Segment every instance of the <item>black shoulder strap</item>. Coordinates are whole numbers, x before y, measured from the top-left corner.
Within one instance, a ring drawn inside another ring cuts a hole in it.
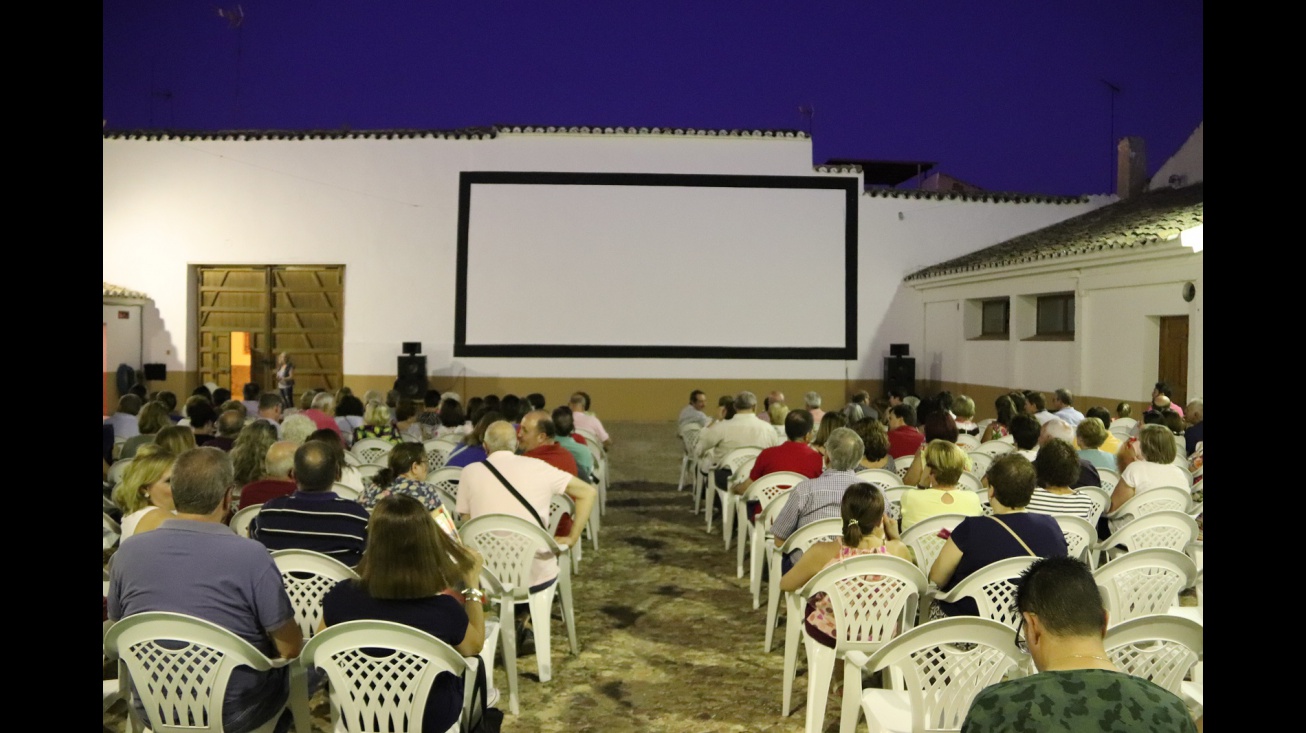
[[[541,526],[544,530],[548,531],[548,525],[541,518],[539,514],[535,509],[507,480],[487,459],[483,463],[523,506],[525,506],[530,513]]]

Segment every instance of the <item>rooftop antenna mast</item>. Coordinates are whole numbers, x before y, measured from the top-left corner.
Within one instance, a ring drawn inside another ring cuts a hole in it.
[[[1109,179],[1107,191],[1109,193],[1115,190],[1117,157],[1116,148],[1115,117],[1115,100],[1117,95],[1121,93],[1121,89],[1114,84],[1104,79],[1099,80],[1110,89],[1110,141],[1109,152],[1110,156],[1109,173]]]

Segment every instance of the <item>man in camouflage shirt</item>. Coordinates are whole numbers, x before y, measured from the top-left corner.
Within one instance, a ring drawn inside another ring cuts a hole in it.
[[[1031,565],[1018,584],[1016,603],[1022,615],[1022,627],[1017,632],[1018,643],[1025,643],[1040,673],[990,686],[978,693],[962,726],[962,733],[1065,731],[1069,733],[1196,732],[1196,727],[1182,699],[1149,681],[1117,671],[1102,645],[1108,619],[1091,572],[1083,563],[1069,556],[1042,559]]]

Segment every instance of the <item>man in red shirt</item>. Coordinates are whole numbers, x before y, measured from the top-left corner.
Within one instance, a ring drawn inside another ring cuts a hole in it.
[[[813,419],[809,410],[800,409],[789,411],[785,421],[785,430],[788,440],[782,444],[764,449],[758,456],[750,472],[749,477],[732,488],[735,493],[744,494],[753,482],[767,474],[780,471],[792,471],[802,474],[808,478],[815,478],[821,475],[823,468],[823,457],[808,445],[813,435]]]
[[[914,456],[924,440],[923,434],[915,428],[916,416],[915,410],[910,404],[902,403],[890,408],[888,412],[888,427],[889,451],[895,460],[904,456]]]
[[[555,440],[557,429],[549,411],[537,410],[528,413],[522,418],[518,432],[518,443],[525,456],[539,459],[574,476],[579,476],[576,462],[570,451],[558,444]]]

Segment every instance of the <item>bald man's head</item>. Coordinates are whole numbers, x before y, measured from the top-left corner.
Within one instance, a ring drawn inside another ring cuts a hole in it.
[[[299,444],[292,441],[279,441],[272,444],[267,451],[265,461],[265,476],[272,478],[284,479],[288,478],[294,466],[294,457]]]
[[[484,437],[484,443],[487,454],[504,450],[515,453],[517,446],[517,435],[513,424],[505,421],[496,421],[487,428]]]

